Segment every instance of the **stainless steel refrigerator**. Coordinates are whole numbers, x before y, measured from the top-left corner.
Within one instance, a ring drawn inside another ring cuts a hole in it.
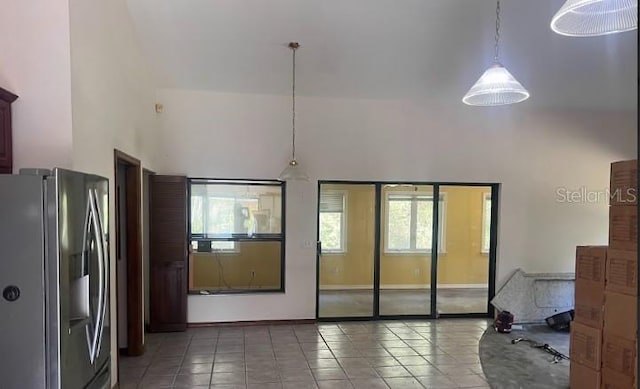
[[[46,388],[59,389],[92,388],[110,388],[109,254],[108,233],[108,180],[102,177],[55,168],[51,170],[24,169],[18,175],[0,175],[0,315],[0,389]]]

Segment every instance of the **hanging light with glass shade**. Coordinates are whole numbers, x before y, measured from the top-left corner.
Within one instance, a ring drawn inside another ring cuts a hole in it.
[[[500,1],[497,1],[496,14],[495,47],[494,64],[482,74],[478,80],[465,95],[462,100],[465,104],[475,106],[495,106],[512,104],[521,102],[525,100],[529,97],[529,93],[499,61],[500,20]]]
[[[551,29],[555,32],[561,35],[576,37],[585,37],[605,35],[637,29],[638,15],[638,0],[567,0],[554,16],[550,24]]]
[[[301,46],[296,42],[291,42],[288,46],[292,51],[292,103],[292,155],[291,160],[279,176],[279,180],[284,181],[291,181],[296,180],[307,181],[310,179],[302,169],[296,159],[296,146],[295,142],[296,136],[296,128],[295,124],[296,114],[295,96],[296,88],[295,90],[296,72],[296,50]]]

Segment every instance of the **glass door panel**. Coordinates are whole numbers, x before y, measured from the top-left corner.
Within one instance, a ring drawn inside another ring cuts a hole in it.
[[[452,185],[439,187],[440,201],[439,213],[442,219],[439,224],[443,226],[438,250],[437,273],[437,314],[455,314],[488,313],[488,294],[491,218],[491,186],[474,186]]]
[[[433,234],[433,187],[428,185],[383,184],[381,194],[380,249],[380,274],[379,315],[384,316],[411,315],[429,315],[431,311],[431,249]]]
[[[318,233],[319,239],[318,264],[318,318],[355,317],[374,317],[374,265],[375,243],[375,185],[367,184],[321,184],[319,198],[319,217]]]

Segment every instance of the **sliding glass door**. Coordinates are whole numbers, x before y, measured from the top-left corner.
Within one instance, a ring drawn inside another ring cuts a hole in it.
[[[319,239],[318,246],[318,287],[317,316],[321,318],[342,317],[374,317],[374,277],[376,197],[375,185],[369,184],[320,184],[318,222]]]
[[[432,317],[468,315],[481,316],[491,314],[489,300],[493,295],[495,264],[497,197],[498,184],[351,182],[319,182],[318,215],[317,318],[322,319],[358,318]]]
[[[491,246],[491,212],[492,186],[478,186],[448,185],[439,187],[441,214],[444,220],[440,234],[442,243],[439,245],[437,263],[437,315],[450,314],[478,314],[487,313],[489,292],[489,257]]]
[[[431,315],[431,253],[433,225],[433,185],[412,185],[382,184],[380,236],[379,248],[380,252],[380,298],[379,315],[384,316],[407,315]]]

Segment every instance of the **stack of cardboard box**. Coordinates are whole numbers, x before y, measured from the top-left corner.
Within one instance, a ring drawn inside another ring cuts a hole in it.
[[[601,375],[601,350],[604,319],[605,285],[605,280],[607,252],[607,246],[581,246],[576,249],[575,313],[574,321],[571,325],[570,369],[572,389],[600,389]]]
[[[611,193],[609,227],[609,246],[607,258],[602,355],[602,388],[611,389],[636,388],[637,362],[637,300],[638,296],[637,281],[637,239],[638,235],[637,224],[637,160],[612,163],[611,171]]]
[[[579,246],[576,251],[575,312],[575,318],[571,328],[571,355],[570,376],[572,389],[631,389],[636,387],[637,300],[637,161],[624,161],[611,164],[609,239],[609,246]]]

